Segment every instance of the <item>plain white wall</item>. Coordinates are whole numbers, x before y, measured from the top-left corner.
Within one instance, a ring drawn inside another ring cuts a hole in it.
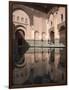
[[[9,84],[8,80],[9,74],[8,76],[9,72],[9,68],[8,65],[9,67],[8,61],[9,63],[9,43],[8,45],[9,41],[9,12],[8,14],[9,10],[9,9],[8,5],[9,7],[8,2],[10,0],[0,0],[0,90],[8,90],[8,82]],[[36,88],[25,88],[25,90],[47,90],[45,89],[50,90],[60,90],[58,89],[63,90],[68,90],[69,89],[69,85],[65,86],[54,86],[46,87],[42,87],[38,88],[40,87]],[[58,3],[63,4],[61,3],[65,4],[68,4],[68,8],[69,6],[69,1],[68,3],[69,0],[37,0],[39,1],[35,0],[25,0],[24,1],[37,2],[42,2],[51,3],[55,3],[60,4]],[[24,90],[22,89],[13,89],[16,90]],[[23,1],[23,0],[14,0],[17,1]],[[68,16],[69,14],[69,8],[68,10]],[[69,61],[68,63],[68,69],[69,67]],[[69,84],[69,80],[68,78],[68,82]],[[68,33],[66,33],[69,34],[69,32],[68,30]],[[69,35],[68,35],[68,39],[69,37]],[[69,17],[68,20],[69,22]],[[68,50],[69,52],[69,47]],[[69,29],[69,25],[68,28]],[[69,42],[68,43],[69,45]],[[68,58],[69,60],[69,57]]]

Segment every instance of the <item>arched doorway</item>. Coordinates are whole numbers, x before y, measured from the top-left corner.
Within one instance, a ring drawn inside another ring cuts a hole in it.
[[[61,26],[60,31],[59,29],[60,39],[60,43],[64,44],[65,45],[66,40],[65,42],[66,38],[65,26]]]
[[[40,32],[36,31],[34,33],[34,39],[37,40],[39,39],[39,33]]]
[[[21,57],[23,53],[23,48],[25,45],[24,46],[25,42],[25,33],[22,29],[18,29],[15,33],[15,40],[17,51],[19,57]]]
[[[51,43],[54,43],[54,32],[52,30],[50,33],[50,37]]]
[[[45,40],[46,39],[46,35],[45,32],[42,32],[42,40]]]
[[[25,32],[23,30],[19,29],[15,32],[15,34],[16,42],[18,46],[20,45],[24,45],[25,36]]]

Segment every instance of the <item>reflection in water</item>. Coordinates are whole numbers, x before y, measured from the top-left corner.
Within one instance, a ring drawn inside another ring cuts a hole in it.
[[[56,83],[62,83],[66,81],[65,70],[66,70],[66,66],[64,65],[65,63],[64,57],[66,57],[64,52],[65,52],[65,48],[35,48],[31,49],[33,51],[29,52],[29,51],[24,54],[22,58],[25,57],[24,59],[25,59],[23,63],[19,65],[23,65],[21,67],[17,65],[18,66],[14,68],[13,73],[13,81],[14,85],[23,85],[36,84],[45,83],[43,84],[55,82]]]

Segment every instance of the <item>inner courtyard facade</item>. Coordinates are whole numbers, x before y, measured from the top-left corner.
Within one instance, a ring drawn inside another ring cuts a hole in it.
[[[17,39],[18,43],[22,43],[23,42],[23,38],[24,39],[28,42],[30,46],[34,46],[34,40],[35,42],[35,46],[39,46],[43,44],[44,45],[46,46],[48,44],[54,44],[59,45],[57,44],[65,45],[65,41],[66,37],[65,32],[66,34],[66,23],[65,25],[66,17],[66,13],[65,9],[67,9],[63,6],[57,6],[57,5],[50,8],[50,10],[47,10],[47,13],[46,10],[49,6],[47,8],[43,7],[44,10],[45,8],[45,11],[41,10],[42,7],[41,6],[37,7],[37,8],[24,5],[20,5],[16,4],[13,7],[13,14],[12,12],[13,20],[13,24],[14,40],[17,37]],[[17,35],[18,33],[18,38],[17,36],[16,33]]]

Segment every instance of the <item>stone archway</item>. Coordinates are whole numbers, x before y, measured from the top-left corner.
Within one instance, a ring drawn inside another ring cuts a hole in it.
[[[19,29],[15,32],[15,36],[17,44],[18,45],[24,45],[25,36],[25,32],[21,29]]]

